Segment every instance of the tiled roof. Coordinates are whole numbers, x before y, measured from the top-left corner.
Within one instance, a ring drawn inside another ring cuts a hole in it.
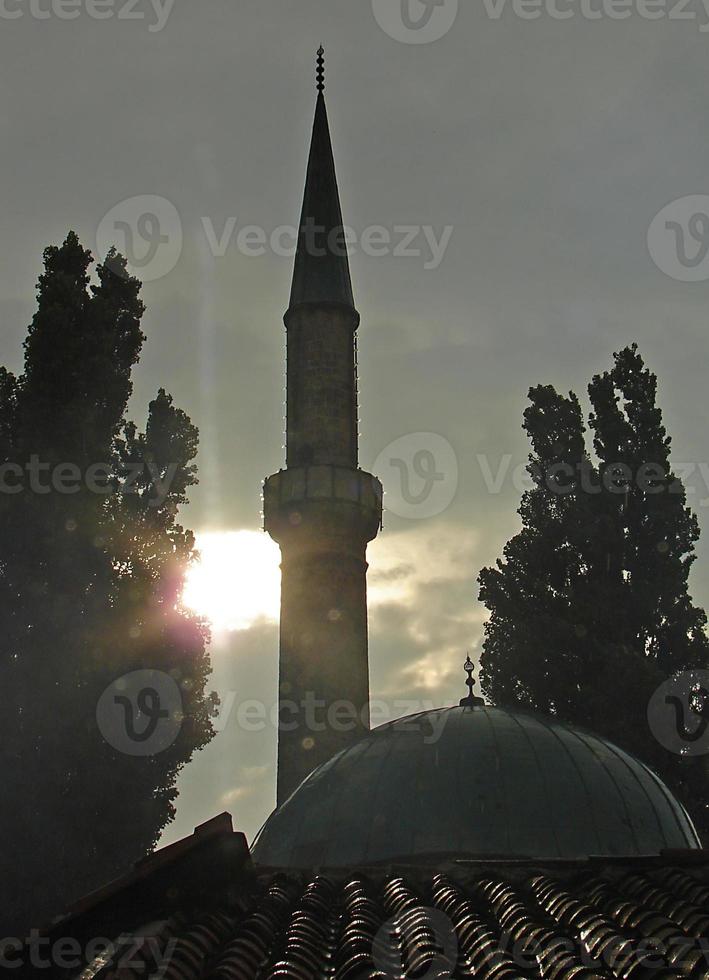
[[[388,977],[475,977],[498,980],[526,977],[547,980],[709,978],[709,854],[685,852],[644,859],[549,863],[448,861],[445,866],[416,865],[331,872],[287,873],[274,869],[256,874],[250,862],[236,861],[221,878],[216,869],[228,838],[240,838],[222,824],[210,834],[203,830],[199,852],[209,872],[201,880],[194,863],[195,845],[185,844],[168,863],[164,858],[137,882],[134,871],[126,887],[134,890],[130,903],[119,885],[53,925],[49,936],[86,935],[89,928],[112,926],[112,937],[124,936],[112,960],[98,959],[89,969],[33,973],[28,967],[14,970],[13,976],[80,976],[85,980],[125,980],[154,976],[169,980],[326,980],[363,980]],[[140,903],[135,886],[151,896],[151,907]]]
[[[271,980],[276,978],[358,980],[385,976],[478,977],[497,980],[525,976],[564,980],[587,978],[708,977],[709,962],[702,938],[709,935],[709,883],[694,870],[666,867],[646,872],[587,874],[572,884],[558,880],[552,873],[539,873],[513,884],[498,873],[485,874],[465,885],[448,875],[434,873],[424,888],[402,876],[389,876],[380,886],[356,874],[342,883],[319,875],[306,882],[278,875],[267,881],[249,909],[239,916],[225,910],[176,929],[164,980]]]

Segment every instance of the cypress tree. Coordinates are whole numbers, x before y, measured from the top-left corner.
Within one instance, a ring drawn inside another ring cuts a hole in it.
[[[523,527],[505,546],[501,560],[479,573],[480,597],[489,610],[481,660],[481,686],[493,702],[539,710],[607,736],[658,771],[689,808],[701,833],[709,831],[709,787],[704,759],[672,751],[658,741],[648,721],[649,700],[663,682],[682,673],[705,669],[709,663],[706,615],[690,598],[687,581],[699,535],[698,521],[687,505],[685,487],[672,471],[669,440],[656,402],[657,380],[633,345],[615,354],[612,369],[594,377],[588,387],[593,454],[587,449],[585,421],[576,395],[561,396],[550,385],[531,388],[523,422],[532,446],[528,467],[534,486],[524,494],[519,511]]]
[[[205,626],[179,604],[184,576],[194,553],[193,535],[178,523],[177,514],[196,478],[197,430],[162,388],[151,403],[144,433],[126,418],[132,372],[142,348],[140,283],[129,275],[123,258],[111,252],[90,283],[90,255],[71,232],[61,247],[46,248],[36,311],[25,342],[24,370],[20,378],[0,370],[0,463],[3,473],[0,512],[0,676],[7,703],[2,741],[4,806],[2,835],[6,857],[0,881],[0,905],[10,916],[5,929],[24,930],[62,911],[70,902],[122,872],[153,848],[173,814],[178,770],[211,738],[215,699],[206,689],[209,672]],[[128,754],[102,730],[99,707],[104,692],[131,672],[148,669],[174,682],[179,694],[175,740],[154,753]]]

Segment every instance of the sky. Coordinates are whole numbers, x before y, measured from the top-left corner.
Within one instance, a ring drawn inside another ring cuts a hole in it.
[[[613,352],[634,341],[659,380],[659,402],[704,533],[690,584],[697,603],[709,606],[709,441],[704,410],[709,294],[709,129],[705,122],[709,12],[699,0],[481,0],[460,4],[455,0],[257,0],[0,0],[2,255],[0,266],[0,363],[19,371],[44,246],[61,242],[70,228],[100,257],[113,240],[144,280],[146,346],[135,374],[130,413],[140,425],[157,388],[164,385],[201,430],[200,483],[182,517],[198,534],[205,565],[190,578],[191,599],[214,617],[212,684],[224,703],[218,735],[181,775],[177,817],[163,839],[175,840],[224,809],[251,839],[275,803],[276,732],[271,722],[246,723],[240,709],[249,699],[271,707],[276,697],[278,551],[260,529],[261,483],[283,464],[284,328],[292,265],[287,232],[299,215],[314,102],[314,54],[320,41],[326,46],[326,95],[345,222],[354,230],[350,272],[360,317],[360,465],[377,473],[385,484],[385,528],[369,550],[371,694],[394,715],[453,703],[464,694],[464,655],[479,656],[485,610],[477,601],[476,577],[515,532],[528,447],[520,424],[529,386],[545,382],[583,395],[591,376],[610,367]]]

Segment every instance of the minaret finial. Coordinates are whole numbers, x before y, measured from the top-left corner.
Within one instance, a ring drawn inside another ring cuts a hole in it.
[[[321,43],[317,52],[317,67],[316,74],[317,90],[320,95],[324,92],[324,49]]]
[[[472,676],[474,668],[474,664],[469,655],[467,653],[464,669],[467,674],[466,684],[468,688],[468,696],[460,700],[459,706],[467,706],[472,707],[481,706],[485,703],[482,699],[473,694],[473,688],[476,683]]]

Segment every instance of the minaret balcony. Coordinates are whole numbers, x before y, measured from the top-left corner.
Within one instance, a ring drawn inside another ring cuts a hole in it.
[[[376,477],[362,470],[332,465],[317,465],[286,468],[268,478],[264,484],[263,499],[264,527],[275,540],[281,542],[285,536],[291,539],[300,537],[315,523],[323,530],[325,524],[344,533],[351,533],[365,542],[375,537],[382,525],[382,485]]]

